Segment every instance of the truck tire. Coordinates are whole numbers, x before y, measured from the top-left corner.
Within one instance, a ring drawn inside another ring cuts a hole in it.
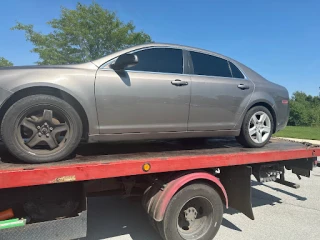
[[[1,131],[2,139],[5,145],[12,154],[24,162],[33,163],[42,163],[58,161],[63,159],[70,155],[79,144],[82,134],[82,122],[76,110],[68,103],[54,96],[41,94],[37,95],[30,95],[19,100],[12,105],[5,114],[1,126]]]
[[[242,145],[246,147],[255,148],[259,148],[265,146],[269,141],[271,137],[273,132],[274,126],[273,118],[270,112],[266,107],[262,106],[255,106],[248,111],[245,116],[243,122],[241,129],[240,135],[236,138],[238,142]]]
[[[179,190],[171,200],[166,210],[163,221],[155,223],[160,234],[164,240],[212,240],[218,232],[222,221],[223,213],[223,204],[219,195],[215,189],[206,183],[193,183]]]

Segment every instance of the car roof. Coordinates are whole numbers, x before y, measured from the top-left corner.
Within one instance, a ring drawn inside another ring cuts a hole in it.
[[[203,49],[199,48],[182,45],[177,44],[159,43],[150,43],[146,44],[142,44],[134,47],[140,48],[147,47],[168,47],[182,49],[190,51],[202,52],[204,53],[216,55],[225,58],[229,58],[225,56],[218,53]]]
[[[152,47],[165,47],[181,49],[189,51],[194,51],[216,56],[232,62],[238,67],[245,76],[247,78],[251,79],[251,80],[256,82],[257,81],[261,82],[267,81],[266,79],[248,67],[241,63],[231,58],[218,53],[198,48],[187,46],[175,44],[161,43],[146,43],[148,44],[143,44],[124,49],[120,51],[111,54],[105,57],[92,61],[92,63],[96,65],[98,67],[102,66],[108,61],[122,54],[145,48]]]
[[[151,47],[162,47],[175,48],[184,50],[200,52],[203,53],[217,56],[230,61],[237,62],[233,59],[218,53],[198,48],[187,46],[177,44],[159,43],[147,43],[145,44],[138,45],[128,48],[122,50],[111,54],[102,58],[92,61],[98,67],[102,65],[106,62],[113,58],[125,53],[130,52],[141,49]]]

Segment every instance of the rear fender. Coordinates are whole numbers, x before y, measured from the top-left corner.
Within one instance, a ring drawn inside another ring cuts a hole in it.
[[[159,222],[163,220],[165,212],[169,203],[172,198],[182,187],[191,182],[197,180],[203,180],[207,182],[211,183],[220,190],[219,192],[228,209],[228,199],[227,194],[225,189],[218,178],[213,175],[206,172],[197,172],[195,173],[187,173],[184,175],[177,176],[171,181],[164,185],[159,184],[155,183],[146,190],[143,199],[143,205],[148,213],[154,220]]]
[[[266,104],[270,106],[275,112],[276,114],[276,110],[274,109],[275,105],[275,102],[272,97],[268,94],[259,92],[255,92],[252,96],[251,101],[243,112],[237,123],[235,127],[235,129],[240,129],[242,125],[243,121],[244,118],[249,109],[251,109],[254,105],[259,104]]]

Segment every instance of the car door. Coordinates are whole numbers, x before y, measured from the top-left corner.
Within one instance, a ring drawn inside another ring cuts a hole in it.
[[[138,64],[127,68],[123,71],[115,71],[107,66],[98,70],[96,77],[95,91],[96,97],[96,103],[101,134],[134,133],[163,132],[172,132],[187,131],[187,121],[189,112],[190,94],[190,76],[183,74],[183,52],[181,49],[167,48],[148,48],[134,52],[138,57]]]
[[[254,85],[250,80],[246,79],[239,69],[232,63],[222,58],[216,56],[203,53],[190,51],[190,56],[192,60],[193,69],[192,80],[190,111],[188,126],[188,131],[217,130],[226,130],[233,129],[239,120],[241,115],[248,104],[251,96],[254,90]]]

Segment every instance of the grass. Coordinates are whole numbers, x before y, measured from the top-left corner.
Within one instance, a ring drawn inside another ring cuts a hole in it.
[[[297,138],[301,139],[316,140],[320,140],[320,127],[303,127],[291,126],[287,126],[286,128],[274,134],[274,136],[279,137]]]

